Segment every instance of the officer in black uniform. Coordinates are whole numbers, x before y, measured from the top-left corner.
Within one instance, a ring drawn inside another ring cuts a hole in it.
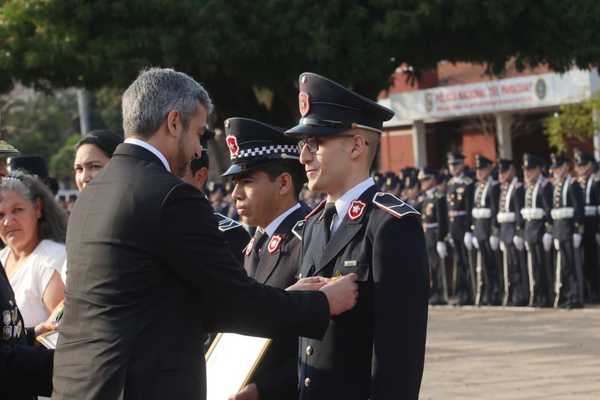
[[[419,187],[419,180],[417,174],[405,176],[404,181],[404,188],[403,193],[404,197],[401,199],[414,208],[416,208],[417,204],[419,201],[420,188]]]
[[[525,199],[525,188],[516,175],[516,170],[511,159],[499,159],[498,164],[500,187],[498,210],[496,220],[499,227],[500,246],[503,253],[504,292],[503,305],[516,306],[524,306],[529,304],[529,288],[525,248],[523,234],[519,229],[523,225],[521,212]]]
[[[447,195],[449,240],[452,245],[454,262],[454,282],[455,294],[459,305],[475,304],[476,274],[471,258],[471,252],[473,248],[473,237],[471,232],[474,189],[474,180],[464,174],[465,170],[464,156],[459,153],[450,153],[447,155],[449,170],[452,176],[447,185]]]
[[[600,203],[600,183],[595,177],[593,173],[593,166],[594,160],[592,155],[581,150],[577,150],[574,155],[575,169],[577,173],[577,180],[584,192],[585,208],[584,232],[583,239],[584,282],[585,298],[586,302],[596,303],[600,301],[600,266],[598,258],[598,254],[600,241],[600,234],[598,225],[600,218],[598,214]]]
[[[431,293],[429,300],[429,304],[434,305],[445,305],[448,301],[448,285],[445,262],[448,255],[448,252],[445,240],[447,233],[447,208],[445,194],[440,191],[438,185],[438,178],[435,169],[428,167],[424,167],[419,172],[418,178],[422,189],[421,200],[418,204],[418,208],[422,215],[422,226],[425,233],[426,244],[430,267]]]
[[[555,262],[556,267],[554,276],[555,282],[554,307],[579,308],[583,307],[582,286],[582,267],[580,263],[582,259],[577,253],[581,251],[581,246],[583,238],[584,208],[584,197],[580,186],[569,173],[569,159],[562,153],[551,154],[554,185],[551,214],[554,243],[557,254]]]
[[[214,214],[218,222],[218,229],[222,232],[227,243],[234,257],[241,265],[243,261],[243,251],[250,240],[250,236],[243,226],[238,222],[216,211]],[[194,186],[206,196],[205,191],[205,185],[209,175],[210,161],[208,151],[208,140],[212,139],[213,135],[211,131],[206,131],[202,139],[203,150],[199,156],[190,162],[190,167],[183,178],[184,181]]]
[[[300,137],[300,160],[307,172],[309,190],[326,192],[328,198],[310,213],[303,229],[302,257],[300,275],[306,276],[336,277],[352,273],[356,274],[359,287],[359,296],[356,308],[331,320],[324,338],[320,340],[300,338],[300,400],[320,399],[371,400],[392,399],[417,400],[422,376],[427,322],[429,281],[427,256],[420,213],[393,195],[378,191],[368,173],[375,159],[384,121],[392,117],[394,112],[319,75],[304,72],[300,77],[299,100],[301,118],[298,125],[286,132],[289,136]]]
[[[230,151],[231,165],[223,176],[232,178],[235,185],[231,194],[239,214],[244,217],[249,225],[257,228],[255,235],[246,248],[243,265],[248,275],[261,283],[285,289],[295,283],[299,265],[301,241],[292,231],[297,222],[303,220],[310,210],[298,201],[299,195],[306,180],[304,170],[298,160],[299,156],[297,141],[284,136],[283,131],[255,120],[243,118],[230,118],[225,121],[226,142]],[[298,336],[274,337],[265,357],[247,386],[238,394],[239,398],[259,398],[263,400],[296,400],[298,396],[297,356]]]
[[[494,166],[492,161],[478,153],[475,158],[475,163],[477,182],[475,186],[474,203],[472,211],[473,223],[472,227],[475,238],[475,246],[477,250],[477,285],[475,305],[500,305],[500,284],[497,259],[498,258],[499,240],[495,220],[498,208],[499,188],[499,183],[492,178],[492,171]]]
[[[523,171],[526,185],[524,206],[521,210],[523,238],[526,244],[528,273],[529,279],[530,305],[537,307],[546,307],[550,305],[553,297],[552,286],[552,267],[547,253],[552,251],[552,237],[550,221],[550,212],[552,205],[552,184],[543,176],[542,171],[544,161],[540,158],[527,152],[523,157]]]

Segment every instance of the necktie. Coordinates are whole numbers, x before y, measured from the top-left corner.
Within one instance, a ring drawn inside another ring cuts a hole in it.
[[[252,248],[251,257],[250,267],[248,272],[250,277],[254,278],[257,270],[260,259],[259,255],[261,250],[269,236],[266,232],[262,232],[257,230],[255,234]]]
[[[325,234],[325,238],[326,244],[330,240],[331,232],[331,226],[333,218],[336,214],[336,210],[335,203],[331,202],[326,204],[323,212],[324,230]]]

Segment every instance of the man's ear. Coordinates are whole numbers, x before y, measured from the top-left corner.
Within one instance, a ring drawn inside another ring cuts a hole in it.
[[[178,137],[181,124],[180,113],[177,111],[171,110],[167,115],[166,121],[167,125],[167,131],[171,136]]]
[[[366,139],[361,135],[356,135],[352,137],[352,148],[350,154],[351,158],[354,159],[359,158],[360,156],[368,151],[368,147]]]
[[[289,173],[285,172],[280,175],[279,176],[279,191],[281,196],[286,195],[292,191],[293,191],[293,181],[292,177]]]

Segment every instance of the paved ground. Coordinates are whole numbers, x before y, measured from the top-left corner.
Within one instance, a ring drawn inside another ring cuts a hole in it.
[[[553,400],[557,399],[580,400],[600,399],[600,308],[567,311],[547,309],[493,308],[468,308],[434,307],[430,311],[426,360],[421,396],[422,400]]]

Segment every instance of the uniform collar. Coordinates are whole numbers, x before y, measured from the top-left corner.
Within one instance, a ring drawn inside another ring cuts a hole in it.
[[[285,218],[301,207],[300,203],[296,203],[296,204],[274,219],[264,230],[264,232],[266,232],[269,237],[272,237],[281,223],[285,220]]]
[[[150,144],[144,141],[134,138],[128,138],[123,142],[126,143],[136,145],[142,147],[147,150],[154,154],[162,163],[167,171],[172,172],[166,158],[157,148]]]

